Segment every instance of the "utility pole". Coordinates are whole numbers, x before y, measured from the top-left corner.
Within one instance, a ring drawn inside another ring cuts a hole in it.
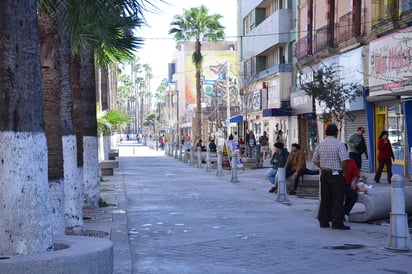
[[[227,85],[226,89],[227,97],[227,133],[228,137],[231,133],[230,122],[230,79],[229,75],[230,69],[230,64],[228,60],[227,61],[227,70],[226,75]]]

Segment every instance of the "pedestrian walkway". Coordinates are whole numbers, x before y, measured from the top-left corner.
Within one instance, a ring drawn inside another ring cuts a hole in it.
[[[101,187],[101,198],[110,205],[96,210],[85,211],[85,229],[111,239],[114,244],[114,265],[116,274],[136,273],[230,273],[378,273],[412,273],[412,252],[395,252],[385,248],[388,243],[389,224],[385,222],[378,224],[348,223],[352,228],[348,231],[333,230],[329,228],[320,228],[316,218],[318,200],[288,196],[289,200],[281,203],[276,201],[276,196],[268,192],[269,184],[263,177],[264,169],[238,171],[239,183],[231,183],[230,172],[226,170],[218,177],[215,170],[208,172],[168,156],[164,156],[164,152],[154,150],[138,145],[127,144],[119,147],[119,167],[113,176],[104,177]]]

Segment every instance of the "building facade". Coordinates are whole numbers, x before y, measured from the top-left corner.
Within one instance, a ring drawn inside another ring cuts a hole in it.
[[[328,122],[320,119],[321,105],[303,91],[300,85],[312,80],[313,71],[323,66],[337,66],[337,76],[341,83],[359,84],[364,94],[354,101],[345,105],[350,114],[341,125],[340,137],[344,141],[360,126],[364,126],[370,158],[363,157],[362,171],[374,172],[377,166],[377,138],[382,130],[388,130],[395,155],[393,172],[411,177],[412,131],[411,114],[412,110],[412,70],[410,65],[412,45],[411,41],[412,1],[398,0],[375,1],[369,0],[351,0],[345,1],[327,0],[257,0],[255,1],[238,1],[243,26],[239,28],[242,46],[240,73],[243,77],[241,88],[245,104],[243,112],[246,117],[247,127],[256,130],[267,130],[271,136],[278,128],[285,129],[288,135],[288,147],[293,142],[300,143],[309,160],[319,140],[324,139],[324,130]],[[251,108],[246,104],[252,104]]]

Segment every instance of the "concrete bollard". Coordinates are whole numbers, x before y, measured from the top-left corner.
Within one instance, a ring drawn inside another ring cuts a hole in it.
[[[232,154],[231,167],[231,182],[234,183],[239,183],[238,177],[237,174],[237,152],[235,151],[234,150]]]
[[[405,209],[405,200],[404,181],[404,177],[399,174],[394,174],[391,179],[391,205],[390,222],[389,241],[389,245],[385,247],[389,249],[403,251],[409,251],[411,247],[410,233],[409,232],[407,215]]]
[[[190,150],[190,160],[189,164],[192,165],[194,165],[194,150],[192,147]]]
[[[184,149],[183,152],[183,163],[188,163],[188,153],[187,149]]]
[[[217,155],[217,174],[215,175],[220,176],[224,175],[222,173],[222,151],[220,150],[218,150]]]
[[[178,159],[179,149],[179,144],[175,144],[175,149],[174,158],[177,159]]]
[[[207,148],[206,163],[206,171],[211,171],[212,169],[211,165],[210,152],[209,148]]]
[[[198,161],[197,167],[200,168],[202,167],[201,151],[201,147],[197,147],[197,161],[198,159],[197,163]]]
[[[183,146],[181,143],[179,146],[179,161],[182,161],[183,159]]]
[[[288,199],[286,191],[286,172],[285,168],[278,168],[277,173],[276,175],[278,184],[277,195],[277,201],[280,202],[288,201]]]

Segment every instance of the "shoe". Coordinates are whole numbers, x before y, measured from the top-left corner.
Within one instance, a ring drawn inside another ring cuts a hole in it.
[[[277,187],[275,186],[274,186],[268,191],[271,193],[275,193],[277,191]]]
[[[329,228],[330,227],[329,223],[320,223],[320,228]]]
[[[343,224],[339,224],[341,225],[332,225],[332,229],[345,230],[350,230],[350,227]]]
[[[380,183],[380,181],[376,179],[373,180],[377,183]]]
[[[291,191],[287,194],[292,195],[296,195],[296,191],[294,190]]]

